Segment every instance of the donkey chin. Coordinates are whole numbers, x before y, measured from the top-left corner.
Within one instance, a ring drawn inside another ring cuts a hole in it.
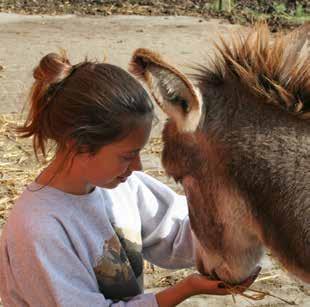
[[[231,285],[239,284],[243,282],[255,272],[264,253],[264,247],[258,242],[241,250],[236,250],[235,252],[231,249],[226,252],[215,252],[202,247],[199,241],[194,237],[196,256],[196,265],[197,269],[202,275],[206,275],[215,280],[221,280]]]

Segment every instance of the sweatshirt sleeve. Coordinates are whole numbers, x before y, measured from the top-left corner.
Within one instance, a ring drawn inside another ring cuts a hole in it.
[[[194,266],[194,248],[187,207],[186,197],[177,194],[166,185],[146,174],[141,172],[135,172],[137,180],[137,191],[138,203],[142,225],[143,253],[145,259],[161,267],[173,269],[189,267]]]
[[[57,220],[52,220],[48,219],[39,225],[29,225],[15,224],[4,232],[1,243],[0,265],[1,279],[0,291],[4,307],[22,306],[43,307],[53,307],[57,306],[62,307],[110,306],[117,307],[157,307],[158,305],[154,294],[142,294],[135,297],[128,301],[121,301],[115,302],[105,298],[103,294],[99,291],[97,282],[92,268],[85,265],[85,262],[81,261],[63,227]],[[43,234],[48,230],[48,237]]]

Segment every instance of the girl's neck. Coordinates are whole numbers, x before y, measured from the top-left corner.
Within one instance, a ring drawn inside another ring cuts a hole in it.
[[[64,156],[60,154],[56,154],[55,158],[39,175],[36,179],[36,183],[45,186],[49,186],[57,189],[67,193],[78,195],[83,195],[91,192],[95,188],[83,181],[83,177],[78,173],[76,171],[73,162],[71,166],[71,162],[69,158],[69,164],[66,160],[64,163]]]

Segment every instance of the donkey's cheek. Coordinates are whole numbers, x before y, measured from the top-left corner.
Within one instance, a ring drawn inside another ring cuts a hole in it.
[[[222,261],[223,261],[221,257],[216,255],[215,253],[211,253],[207,252],[205,248],[204,249],[194,233],[193,234],[193,238],[195,249],[195,255],[196,269],[203,275],[207,275],[211,277],[213,271],[215,267],[219,266]]]

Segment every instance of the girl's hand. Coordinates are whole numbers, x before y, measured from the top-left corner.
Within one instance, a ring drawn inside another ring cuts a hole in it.
[[[235,293],[241,293],[245,291],[254,281],[258,275],[260,268],[258,268],[254,274],[242,283],[239,285],[234,287],[232,291],[230,287],[226,288],[224,282],[211,280],[207,277],[197,273],[190,275],[170,288],[165,289],[161,291],[156,294],[156,299],[159,307],[171,307],[177,305],[186,299],[194,295],[201,294],[224,295]]]
[[[195,273],[187,277],[189,285],[193,290],[193,294],[204,294],[221,295],[225,295],[235,293],[241,293],[245,291],[255,281],[261,269],[260,266],[251,277],[247,278],[243,283],[233,286],[226,285],[221,281],[211,280],[206,276],[204,276],[198,273]]]

